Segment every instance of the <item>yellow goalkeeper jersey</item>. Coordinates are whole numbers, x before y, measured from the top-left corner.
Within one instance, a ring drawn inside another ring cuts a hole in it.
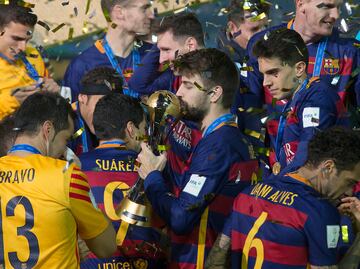
[[[0,120],[8,115],[13,113],[20,105],[16,98],[11,95],[12,91],[18,88],[32,85],[37,82],[31,78],[27,72],[25,64],[20,60],[18,60],[14,63],[10,63],[1,57],[0,59]],[[36,49],[31,47],[27,47],[25,53],[29,62],[36,70],[41,77],[47,77],[48,73],[46,67],[42,58],[40,54]]]
[[[108,225],[108,222],[100,211],[94,208],[89,197],[89,186],[85,175],[73,164],[37,154],[33,154],[25,157],[7,156],[0,158],[0,256],[0,269],[17,268],[21,269],[40,268],[62,268],[66,269],[79,268],[79,258],[77,244],[77,233],[84,239],[91,239],[104,232]]]

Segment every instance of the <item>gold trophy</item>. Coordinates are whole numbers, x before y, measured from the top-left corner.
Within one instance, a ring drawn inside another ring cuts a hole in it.
[[[148,143],[154,154],[157,155],[166,150],[165,142],[171,130],[176,124],[180,117],[181,113],[180,102],[176,95],[168,91],[162,90],[154,93],[150,96],[147,102],[147,106],[149,117],[148,139]],[[148,227],[151,225],[151,207],[150,203],[147,199],[144,190],[143,180],[139,177],[134,185],[128,192],[126,196],[122,201],[116,211],[118,216],[120,216],[121,220],[134,225]]]

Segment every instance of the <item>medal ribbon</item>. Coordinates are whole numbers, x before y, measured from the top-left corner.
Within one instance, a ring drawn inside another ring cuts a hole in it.
[[[321,69],[323,60],[324,58],[325,50],[327,46],[328,38],[326,37],[327,38],[323,38],[319,43],[316,55],[316,57],[313,72],[313,77],[319,77],[321,73]],[[294,20],[290,20],[288,24],[288,29],[294,30]]]
[[[123,71],[112,50],[107,41],[105,36],[102,42],[103,47],[108,58],[112,66],[122,78],[123,80],[123,94],[131,96],[136,98],[140,97],[138,93],[130,89],[124,76]],[[140,54],[136,46],[135,45],[132,51],[133,67],[133,73],[137,67],[140,63]]]
[[[37,71],[33,66],[28,60],[25,55],[25,53],[20,53],[19,55],[18,53],[18,58],[23,62],[27,71],[27,73],[29,76],[31,78],[36,81],[38,81],[40,77],[40,76]],[[2,58],[10,64],[15,64],[15,62],[4,55],[0,53],[0,57]]]
[[[277,162],[280,162],[280,152],[281,150],[283,137],[285,125],[286,125],[286,115],[285,114],[288,109],[288,105],[289,106],[291,102],[289,101],[284,107],[281,114],[278,127],[275,145],[275,149],[276,159]],[[298,92],[295,93],[297,94],[303,91],[306,87],[309,81],[307,77],[302,84]],[[294,96],[293,99],[295,96],[294,94]]]
[[[223,126],[224,125],[237,126],[235,119],[235,116],[232,114],[228,113],[221,116],[211,123],[209,127],[207,128],[203,134],[203,138],[204,138],[217,129]]]
[[[25,55],[25,54],[22,53],[20,56],[20,58],[24,64],[26,68],[28,74],[33,80],[38,81],[40,77],[37,71],[33,66],[28,60]]]
[[[19,144],[15,145],[7,152],[10,153],[18,151],[25,151],[35,154],[41,154],[41,152],[39,150],[32,146],[27,144]]]

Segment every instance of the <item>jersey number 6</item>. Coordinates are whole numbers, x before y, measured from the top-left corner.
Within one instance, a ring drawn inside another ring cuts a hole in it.
[[[243,269],[247,269],[248,267],[249,251],[250,253],[251,248],[255,248],[256,250],[256,259],[254,269],[261,269],[264,259],[264,248],[263,244],[261,240],[255,237],[260,228],[264,223],[265,222],[268,215],[268,213],[264,212],[262,212],[259,217],[255,222],[253,226],[249,232],[244,245],[242,256],[242,264],[241,268]]]

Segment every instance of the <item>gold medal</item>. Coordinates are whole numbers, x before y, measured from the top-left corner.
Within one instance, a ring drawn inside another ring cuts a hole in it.
[[[281,170],[281,166],[280,162],[276,162],[276,164],[275,162],[272,168],[272,171],[274,175],[278,175],[279,174]]]

